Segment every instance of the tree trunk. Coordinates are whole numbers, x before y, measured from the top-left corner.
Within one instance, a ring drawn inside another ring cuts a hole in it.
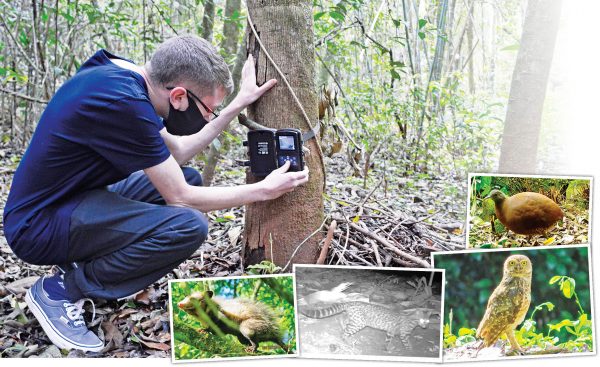
[[[239,15],[241,3],[241,0],[227,0],[225,7],[225,15],[226,19],[223,25],[223,39],[221,44],[221,48],[225,57],[228,58],[236,51],[239,33],[237,24],[235,21],[229,20],[237,13]]]
[[[468,25],[467,32],[467,47],[468,51],[467,55],[468,59],[468,70],[469,92],[474,95],[475,93],[475,75],[473,57],[474,47],[473,40],[474,14],[473,10],[475,6],[474,2],[471,2],[468,12],[468,17],[467,21]]]
[[[534,173],[536,169],[536,159],[543,107],[559,23],[561,6],[561,0],[529,0],[526,13],[520,46],[513,74],[502,141],[499,172],[522,173]]]
[[[206,156],[206,162],[202,172],[203,184],[205,186],[211,186],[216,171],[216,167],[221,156],[221,152],[228,147],[223,147],[223,142],[226,140],[218,137],[210,144],[209,151]],[[236,57],[236,61],[232,72],[232,76],[234,87],[234,91],[226,97],[224,105],[228,105],[238,93],[241,76],[241,71],[246,60],[246,36],[240,45]],[[229,131],[231,126],[228,126],[224,131]]]
[[[213,28],[215,13],[215,9],[214,0],[205,0],[204,7],[204,11],[202,21],[202,32],[201,37],[210,42],[212,42],[213,34]]]
[[[315,137],[304,143],[312,153],[305,158],[310,172],[310,181],[293,192],[271,201],[255,203],[247,206],[246,210],[243,257],[245,265],[254,264],[266,259],[280,266],[286,265],[297,248],[303,241],[319,228],[323,220],[323,191],[324,185],[323,156]],[[318,118],[318,102],[314,83],[315,71],[314,59],[312,0],[249,0],[248,10],[258,33],[266,49],[280,69],[285,75],[313,124]],[[271,63],[266,58],[254,36],[249,32],[248,45],[256,60],[257,82],[260,85],[272,78],[278,79],[278,85],[268,92],[248,109],[250,118],[271,128],[297,128],[305,132],[309,128],[290,92]],[[318,255],[318,245],[323,235],[319,233],[306,241],[297,251],[293,259],[293,263],[314,263]],[[255,182],[255,178],[248,173],[247,182]]]

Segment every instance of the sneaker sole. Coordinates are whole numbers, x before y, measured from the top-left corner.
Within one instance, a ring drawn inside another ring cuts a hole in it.
[[[104,348],[104,345],[97,346],[90,346],[88,347],[75,344],[64,338],[61,334],[57,332],[41,310],[41,308],[31,295],[31,290],[26,291],[25,300],[30,310],[36,318],[42,328],[54,345],[55,345],[61,349],[76,349],[84,351],[99,352]]]

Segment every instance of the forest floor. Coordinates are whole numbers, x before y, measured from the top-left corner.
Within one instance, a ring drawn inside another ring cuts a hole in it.
[[[434,177],[422,174],[415,177],[402,177],[395,173],[401,170],[390,162],[377,162],[368,180],[353,176],[345,156],[339,155],[325,159],[327,169],[326,214],[329,219],[323,227],[323,236],[331,225],[331,218],[337,221],[334,238],[330,243],[326,264],[421,267],[429,264],[430,251],[463,249],[465,245],[464,230],[464,219],[466,212],[466,180],[444,177]],[[85,353],[78,351],[61,351],[51,343],[24,302],[25,292],[39,277],[54,271],[51,267],[30,265],[17,258],[10,249],[2,232],[0,238],[0,357],[82,357],[171,357],[167,283],[168,279],[239,275],[243,273],[241,262],[241,237],[243,230],[243,208],[209,213],[210,231],[208,238],[193,255],[176,269],[145,290],[127,299],[116,301],[95,300],[96,318],[90,321],[91,312],[85,312],[89,327],[105,341],[105,349],[98,353]],[[4,144],[0,149],[0,208],[3,212],[15,169],[23,152],[15,152]],[[214,185],[231,185],[244,183],[245,178],[244,168],[235,165],[236,151],[221,159]],[[91,310],[89,303],[86,309]]]

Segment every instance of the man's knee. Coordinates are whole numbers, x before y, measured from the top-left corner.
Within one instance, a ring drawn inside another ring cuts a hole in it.
[[[189,167],[182,167],[182,170],[187,183],[194,186],[202,186],[203,184],[202,177],[200,173],[196,169]]]
[[[195,250],[205,241],[208,233],[208,220],[200,211],[189,208],[181,208],[181,215],[183,220],[180,224],[180,229],[178,233],[187,244]]]

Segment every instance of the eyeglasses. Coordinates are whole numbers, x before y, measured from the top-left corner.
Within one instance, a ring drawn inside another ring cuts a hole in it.
[[[190,91],[188,90],[186,90],[189,95],[194,99],[198,101],[201,105],[208,113],[213,115],[216,119],[217,118],[220,116],[218,114],[203,103],[199,97],[198,97]],[[174,87],[167,87],[168,90],[170,90],[174,89]]]

